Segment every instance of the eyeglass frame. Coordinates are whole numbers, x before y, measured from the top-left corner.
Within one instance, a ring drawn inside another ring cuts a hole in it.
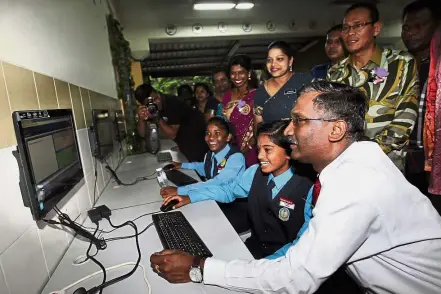
[[[369,22],[363,22],[352,25],[343,25],[342,30],[341,28],[341,33],[344,34],[348,34],[353,28],[354,32],[359,32],[364,28],[369,25],[372,25],[376,23],[376,21],[371,21]]]
[[[291,117],[291,120],[290,120],[293,124],[297,126],[300,123],[298,122],[309,121],[316,121],[333,122],[340,120],[338,119],[333,119],[315,118],[305,118],[295,117]]]

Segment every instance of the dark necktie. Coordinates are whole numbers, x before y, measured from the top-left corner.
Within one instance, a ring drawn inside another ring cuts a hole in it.
[[[270,199],[274,198],[272,196],[272,190],[275,186],[274,180],[272,179],[268,182],[267,187],[267,196],[268,194],[270,198],[268,199]]]
[[[215,157],[213,155],[212,162],[212,167],[211,174],[211,178],[215,177],[217,175],[216,171],[218,164],[218,163]]]
[[[320,177],[317,177],[314,184],[312,195],[312,204],[315,206],[319,196],[321,188],[321,184],[319,178]]]

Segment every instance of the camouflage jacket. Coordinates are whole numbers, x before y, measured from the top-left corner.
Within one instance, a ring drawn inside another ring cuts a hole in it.
[[[399,169],[403,171],[408,144],[418,113],[419,82],[417,74],[417,66],[414,58],[407,52],[381,48],[377,46],[375,52],[366,66],[358,69],[352,65],[351,56],[343,60],[329,69],[327,76],[328,81],[337,82],[357,87],[366,93],[369,100],[369,110],[366,116],[365,135],[378,143]]]

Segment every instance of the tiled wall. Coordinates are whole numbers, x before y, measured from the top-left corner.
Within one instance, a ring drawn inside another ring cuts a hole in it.
[[[84,178],[62,201],[59,205],[60,209],[68,214],[72,219],[77,218],[79,222],[83,222],[92,205],[94,194],[95,175],[94,171],[95,163],[91,153],[87,130],[92,121],[91,112],[92,108],[113,110],[121,108],[118,100],[84,88],[3,62],[0,62],[0,216],[0,294],[33,294],[39,293],[53,272],[73,238],[71,234],[53,227],[48,227],[44,223],[33,221],[29,208],[23,206],[19,185],[19,175],[17,163],[11,152],[15,149],[16,142],[10,113],[15,110],[36,109],[67,108],[73,109],[80,151],[84,172]],[[97,167],[98,173],[96,195],[97,199],[110,179],[103,166],[98,162]],[[108,163],[114,168],[118,166],[118,161],[125,156],[116,147]],[[47,218],[55,218],[54,212]]]

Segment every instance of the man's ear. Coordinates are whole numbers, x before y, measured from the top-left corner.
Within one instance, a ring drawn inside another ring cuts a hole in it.
[[[348,129],[348,126],[346,122],[342,120],[337,120],[337,121],[333,123],[332,130],[328,137],[329,141],[332,142],[336,142],[340,141],[344,138],[347,133]]]
[[[232,139],[232,134],[228,134],[227,138],[227,142],[230,142]]]
[[[373,24],[374,28],[374,36],[377,37],[380,33],[382,29],[383,25],[384,24],[380,21],[377,22]]]

